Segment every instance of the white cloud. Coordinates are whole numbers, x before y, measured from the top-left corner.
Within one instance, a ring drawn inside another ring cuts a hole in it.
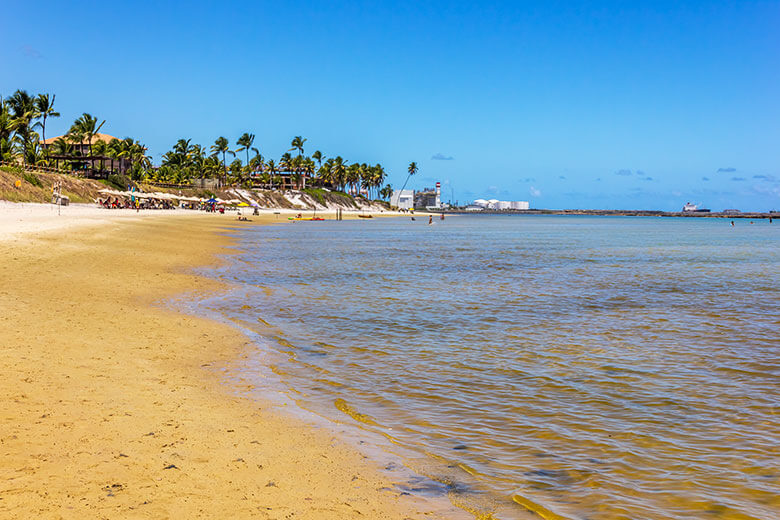
[[[542,194],[541,190],[534,188],[536,187],[531,186],[529,189],[529,192],[531,196],[536,197],[540,197],[543,195]]]

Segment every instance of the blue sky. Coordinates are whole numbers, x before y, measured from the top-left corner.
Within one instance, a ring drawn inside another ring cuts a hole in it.
[[[417,189],[441,180],[445,199],[499,198],[528,200],[538,208],[627,208],[677,210],[688,200],[715,209],[780,210],[780,2],[459,2],[192,2],[36,2],[34,10],[5,9],[0,25],[0,94],[9,95],[17,88],[57,94],[56,105],[63,117],[50,123],[47,135],[61,134],[84,110],[107,121],[103,131],[118,137],[133,136],[146,144],[156,161],[181,136],[209,146],[221,134],[233,141],[244,131],[254,132],[263,156],[279,158],[295,134],[308,138],[305,149],[360,162],[382,162],[396,188],[404,182],[407,163],[415,159],[421,171],[409,184]]]

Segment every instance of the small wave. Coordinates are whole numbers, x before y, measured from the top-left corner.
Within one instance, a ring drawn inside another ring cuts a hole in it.
[[[545,520],[570,520],[569,518],[558,514],[552,511],[540,504],[520,495],[515,494],[512,498],[514,502],[539,516]]]
[[[334,405],[338,410],[354,419],[356,421],[361,423],[376,426],[380,426],[373,417],[359,412],[353,408],[343,399],[339,398],[334,401]]]

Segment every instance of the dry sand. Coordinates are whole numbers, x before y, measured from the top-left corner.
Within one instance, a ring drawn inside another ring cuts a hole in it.
[[[237,223],[234,217],[180,211],[181,217],[149,212],[139,217],[96,209],[79,220],[55,223],[30,217],[8,224],[9,207],[0,212],[0,518],[295,518],[328,519],[357,518],[443,518],[457,513],[400,493],[381,469],[328,430],[275,411],[275,405],[241,397],[241,389],[226,383],[227,375],[250,347],[247,338],[228,326],[153,305],[169,296],[185,293],[203,294],[220,289],[217,282],[187,273],[187,267],[212,263],[230,242],[222,232],[226,225],[252,225],[274,216],[255,217],[253,223]]]

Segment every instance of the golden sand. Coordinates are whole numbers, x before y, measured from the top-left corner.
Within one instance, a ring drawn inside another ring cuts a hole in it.
[[[187,273],[187,267],[212,263],[230,240],[221,233],[228,220],[212,215],[195,215],[191,218],[163,218],[118,222],[26,236],[21,240],[0,243],[0,518],[339,518],[430,518],[442,515],[430,511],[430,505],[400,494],[373,463],[328,431],[276,412],[274,405],[241,397],[235,386],[225,383],[225,372],[246,354],[249,340],[228,326],[152,305],[181,293],[201,294],[220,289],[217,282]]]

